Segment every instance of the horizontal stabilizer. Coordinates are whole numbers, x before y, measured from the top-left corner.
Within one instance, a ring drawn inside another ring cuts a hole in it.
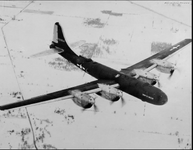
[[[75,42],[71,44],[70,43],[70,47],[74,49],[79,47],[86,43],[86,41],[85,40],[82,40]]]
[[[60,50],[52,48],[52,49],[47,50],[33,55],[28,58],[35,58],[39,57],[46,56],[53,54],[60,53],[64,51],[65,50],[60,49]]]

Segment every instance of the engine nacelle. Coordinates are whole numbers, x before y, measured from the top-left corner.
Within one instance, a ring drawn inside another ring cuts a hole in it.
[[[99,91],[101,92],[97,92],[96,94],[104,98],[113,102],[117,101],[121,98],[120,97],[114,94],[109,93],[104,91]]]
[[[91,108],[92,106],[95,102],[95,98],[94,98],[91,96],[85,93],[80,92],[82,91],[77,90],[73,90],[68,92],[74,97],[72,99],[74,103],[83,108],[88,109],[86,108]]]
[[[159,77],[155,74],[151,73],[141,69],[134,69],[131,74],[132,76],[144,82],[148,83],[152,85],[154,85],[159,81]]]
[[[102,97],[112,101],[118,101],[120,98],[121,97],[123,96],[123,92],[109,85],[102,84],[98,84],[99,88],[103,91],[101,91],[97,93],[96,94]]]
[[[151,62],[157,65],[156,69],[161,72],[164,73],[172,74],[170,73],[175,70],[176,65],[172,63],[165,60],[156,59],[152,59],[154,60],[151,60]]]
[[[137,78],[143,82],[148,83],[151,85],[155,85],[157,82],[157,80],[145,78],[146,77],[139,76],[141,77]]]
[[[174,69],[162,67],[163,66],[158,66],[155,68],[159,71],[163,73],[170,74],[172,74],[170,73],[174,71]]]

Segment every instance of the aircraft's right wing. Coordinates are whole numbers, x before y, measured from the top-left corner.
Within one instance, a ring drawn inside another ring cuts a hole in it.
[[[178,51],[183,48],[191,42],[192,42],[192,39],[186,39],[170,47],[165,49],[165,50],[159,52],[154,55],[147,58],[133,65],[123,69],[121,69],[121,73],[122,72],[128,75],[135,69],[142,69],[148,71],[152,70],[153,69],[157,66],[156,64],[151,61],[154,59],[156,59],[165,60],[171,57]]]
[[[25,100],[12,103],[0,106],[0,110],[4,110],[9,109],[20,107],[34,104],[39,103],[46,102],[44,101],[49,101],[53,100],[56,101],[56,99],[60,98],[62,98],[58,100],[60,100],[69,99],[73,97],[70,93],[70,91],[77,90],[82,91],[80,92],[89,94],[93,93],[96,93],[100,91],[102,91],[101,90],[98,85],[99,83],[104,84],[111,85],[113,87],[119,87],[119,86],[115,81],[105,80],[96,80],[91,82],[77,86],[62,90],[58,91],[43,95],[36,97],[34,97],[30,99]]]

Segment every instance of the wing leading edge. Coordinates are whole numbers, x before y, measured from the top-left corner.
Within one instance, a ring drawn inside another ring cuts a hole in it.
[[[77,86],[62,90],[58,91],[43,95],[35,97],[25,100],[12,103],[0,106],[0,110],[12,109],[13,108],[21,107],[34,104],[41,103],[46,101],[50,101],[52,100],[56,101],[56,99],[61,98],[60,100],[69,99],[73,97],[70,93],[70,91],[77,90],[81,91],[81,92],[89,94],[94,93],[101,91],[101,90],[98,85],[99,83],[106,84],[116,87],[118,87],[118,85],[115,81],[103,80],[97,80],[88,83]]]

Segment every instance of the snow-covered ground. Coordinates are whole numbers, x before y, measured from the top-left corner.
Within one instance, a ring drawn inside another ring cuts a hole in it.
[[[109,48],[114,54],[100,58],[92,58],[95,60],[118,70],[129,66],[151,55],[151,42],[165,42],[174,44],[186,38],[191,38],[191,2],[180,2],[180,5],[173,5],[166,2],[128,2],[124,1],[92,2],[53,2],[49,1],[45,2],[41,1],[29,2],[1,2],[0,3],[0,25],[2,30],[0,36],[0,105],[16,101],[21,99],[21,93],[25,99],[84,83],[95,79],[81,71],[67,71],[54,69],[47,64],[60,56],[54,55],[29,60],[28,56],[48,49],[50,42],[51,44],[54,23],[59,21],[62,26],[65,36],[69,44],[83,40],[87,43],[96,43],[101,44],[100,39],[112,39],[118,42]],[[171,59],[170,62],[177,62],[180,71],[176,71],[170,81],[167,74],[161,74],[162,90],[167,94],[169,99],[168,103],[163,106],[157,106],[145,103],[129,95],[125,94],[124,96],[128,103],[123,107],[119,101],[111,105],[109,101],[102,98],[98,97],[96,103],[100,111],[95,114],[92,108],[84,112],[70,100],[60,101],[24,108],[17,109],[9,111],[0,111],[0,148],[34,148],[32,130],[27,115],[29,115],[36,138],[36,144],[38,148],[146,148],[171,148],[188,149],[192,147],[191,138],[191,117],[191,106],[192,86],[191,76],[192,69],[191,62],[192,56],[190,44]],[[81,49],[75,48],[74,51],[79,53]],[[13,64],[10,61],[8,50],[9,50]],[[160,74],[156,70],[155,73]]]

